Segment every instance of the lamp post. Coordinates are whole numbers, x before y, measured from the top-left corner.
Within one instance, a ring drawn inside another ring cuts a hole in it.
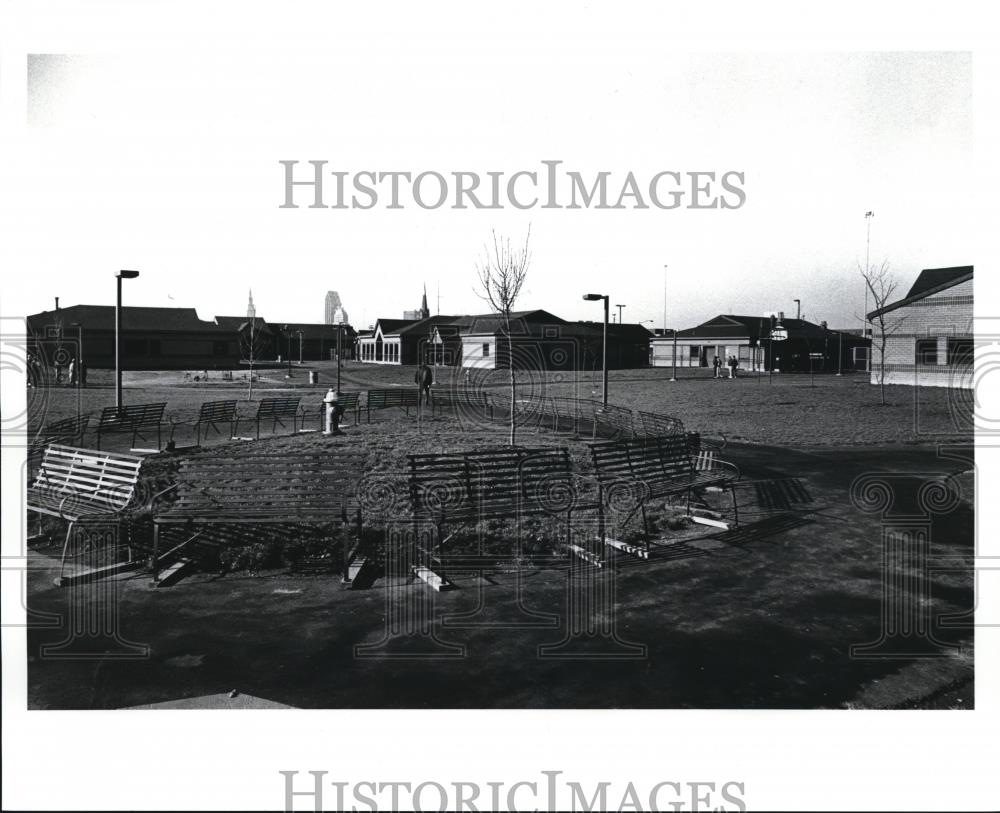
[[[342,345],[342,339],[343,323],[338,323],[337,328],[337,392],[340,393],[341,379],[341,367]]]
[[[122,400],[122,351],[121,342],[122,320],[122,279],[136,279],[139,275],[138,270],[120,270],[116,276],[117,286],[117,291],[115,317],[115,372],[116,409],[121,411],[123,405]]]
[[[798,321],[801,317],[801,300],[799,299],[792,300],[796,303],[797,307],[797,314],[796,318]]]
[[[676,382],[677,378],[676,376],[677,372],[677,331],[675,327],[674,329],[671,329],[673,339],[672,360],[672,375],[671,382]]]
[[[627,306],[623,304],[616,304],[615,307],[618,308],[618,323],[622,325],[622,309]]]
[[[289,327],[286,323],[283,327],[283,331],[286,339],[286,347],[287,369],[286,378],[290,379],[292,377],[291,356],[291,335],[289,331]]]
[[[76,358],[76,368],[77,390],[78,394],[77,401],[77,417],[78,422],[82,416],[82,399],[83,373],[83,355],[82,332],[82,323],[72,323],[68,326],[77,328],[78,336],[78,344]]]
[[[303,363],[303,330],[297,330],[299,341],[299,364],[302,365]]]
[[[608,378],[607,355],[607,332],[609,317],[609,295],[604,295],[590,293],[583,296],[584,301],[596,301],[603,300],[604,313],[603,324],[602,351],[602,405],[606,407],[608,402]]]

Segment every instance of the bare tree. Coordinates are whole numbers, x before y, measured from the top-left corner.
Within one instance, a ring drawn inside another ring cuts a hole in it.
[[[880,388],[880,400],[882,405],[886,405],[885,390],[885,354],[888,338],[899,329],[902,319],[896,320],[891,326],[887,324],[884,309],[891,299],[899,283],[890,272],[888,261],[884,261],[877,267],[873,265],[867,269],[859,269],[873,300],[876,326],[877,324],[878,357],[876,369],[876,378]],[[868,321],[868,314],[865,314],[865,325]],[[877,338],[873,336],[873,347]]]
[[[249,381],[247,401],[251,401],[253,397],[254,363],[262,357],[270,341],[257,322],[257,317],[251,317],[239,331],[239,336],[241,355],[241,361],[247,362],[249,366]]]
[[[476,292],[500,318],[501,334],[506,337],[508,363],[510,378],[510,424],[509,443],[513,446],[516,440],[516,382],[510,314],[523,286],[530,263],[530,225],[523,246],[519,249],[512,248],[509,238],[498,238],[494,230],[492,250],[486,244],[482,260],[477,265],[478,288]]]

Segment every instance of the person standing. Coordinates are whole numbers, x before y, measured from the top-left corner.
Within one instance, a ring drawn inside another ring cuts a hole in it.
[[[714,378],[722,378],[722,362],[718,354],[716,354],[713,360],[714,374]]]
[[[71,358],[68,365],[68,370],[69,386],[76,386],[77,380],[77,371],[75,359]]]
[[[735,378],[736,374],[736,356],[730,355],[728,360],[729,374],[729,378],[731,379]]]

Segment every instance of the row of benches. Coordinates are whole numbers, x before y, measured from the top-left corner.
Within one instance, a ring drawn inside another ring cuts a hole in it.
[[[508,447],[455,453],[408,455],[409,514],[415,523],[429,523],[436,531],[425,551],[427,566],[442,566],[447,540],[461,528],[486,519],[504,519],[543,515],[564,519],[568,545],[572,551],[571,520],[575,510],[597,510],[602,545],[608,543],[607,526],[609,519],[620,530],[640,511],[646,523],[646,507],[652,498],[677,495],[689,505],[709,487],[733,491],[734,522],[738,522],[734,485],[740,472],[710,455],[694,453],[682,435],[658,438],[601,441],[590,446],[595,477],[576,472],[566,449]],[[64,563],[74,524],[94,518],[120,517],[125,511],[143,507],[153,513],[153,562],[159,562],[160,530],[168,526],[274,524],[319,526],[342,538],[347,579],[350,522],[355,522],[357,540],[361,539],[362,512],[371,492],[362,481],[367,462],[363,454],[346,447],[333,461],[323,453],[273,454],[255,450],[233,456],[182,460],[175,483],[166,490],[175,494],[170,504],[158,504],[161,494],[144,506],[133,505],[142,457],[53,445],[48,446],[38,475],[28,490],[28,510],[60,517],[69,523],[63,550]],[[391,512],[369,506],[380,519],[393,519]]]
[[[126,405],[120,408],[114,406],[103,408],[93,428],[96,436],[97,450],[101,449],[103,436],[117,432],[131,432],[131,446],[134,447],[138,439],[146,440],[145,432],[156,432],[158,450],[162,445],[162,432],[166,402]],[[221,426],[227,427],[230,437],[235,436],[240,422],[247,419],[238,415],[238,399],[205,402],[201,404],[196,419],[189,424],[196,430],[196,440],[200,445],[203,430],[206,436],[211,430],[223,435]],[[271,432],[276,431],[278,426],[286,427],[286,421],[291,421],[293,432],[298,430],[300,420],[305,421],[299,396],[262,398],[254,415],[250,419],[256,424],[256,438],[260,437],[261,423],[271,422]],[[32,448],[40,452],[51,443],[82,444],[91,420],[88,416],[57,421],[47,424],[33,440]],[[416,389],[368,390],[366,408],[369,423],[372,410],[400,407],[407,409],[418,404]],[[360,392],[346,392],[340,394],[339,404],[344,413],[353,413],[357,423],[360,418]],[[171,437],[177,425],[185,425],[184,422],[171,422]],[[319,404],[318,409],[322,426],[324,406]]]

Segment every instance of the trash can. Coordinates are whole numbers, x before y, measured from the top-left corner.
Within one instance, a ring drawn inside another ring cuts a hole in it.
[[[309,371],[309,384],[317,384],[319,380],[319,375],[318,371]]]

